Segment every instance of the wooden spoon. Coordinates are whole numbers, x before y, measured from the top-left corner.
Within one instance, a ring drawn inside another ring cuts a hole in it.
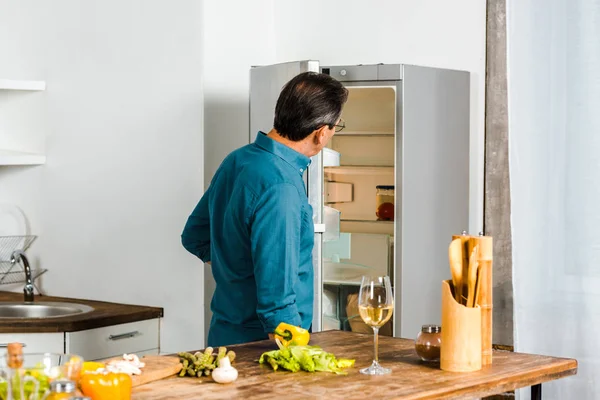
[[[462,264],[463,260],[463,248],[461,239],[453,239],[449,247],[449,260],[452,278],[452,282],[454,287],[454,291],[455,299],[459,304],[462,304],[462,295],[463,281],[462,272],[463,268]]]
[[[474,302],[474,306],[479,304],[480,290],[482,282],[481,281],[481,275],[483,271],[479,269],[479,267],[478,265],[477,276],[476,285]]]
[[[473,249],[469,258],[468,275],[467,282],[468,288],[467,307],[474,307],[475,303],[475,298],[476,286],[478,274],[478,266],[479,266],[476,255],[477,255],[478,246],[475,246]]]

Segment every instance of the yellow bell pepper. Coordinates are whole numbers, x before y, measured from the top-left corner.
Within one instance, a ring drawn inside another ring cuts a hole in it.
[[[93,400],[131,400],[132,381],[131,377],[125,373],[116,373],[112,372],[106,373],[93,373],[89,372],[82,375],[79,383],[82,391],[85,396],[89,396]]]
[[[99,369],[105,368],[105,364],[100,362],[89,361],[85,361],[82,366],[81,373],[95,372]]]
[[[307,330],[300,327],[285,323],[281,322],[277,327],[274,332],[274,337],[280,340],[283,346],[287,347],[293,345],[303,346],[308,344],[310,339],[310,334]]]

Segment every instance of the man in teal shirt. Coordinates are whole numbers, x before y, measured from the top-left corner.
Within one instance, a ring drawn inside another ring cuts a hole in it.
[[[280,322],[284,322],[310,329],[313,313],[313,276],[312,253],[314,242],[313,211],[308,202],[303,176],[310,163],[310,157],[318,154],[340,127],[340,116],[348,94],[343,85],[328,75],[309,72],[298,75],[284,86],[277,101],[273,129],[267,133],[259,132],[255,142],[233,152],[225,159],[215,174],[208,189],[188,219],[182,234],[182,244],[190,252],[211,265],[216,287],[211,303],[212,317],[208,338],[208,346],[222,346],[267,339]]]

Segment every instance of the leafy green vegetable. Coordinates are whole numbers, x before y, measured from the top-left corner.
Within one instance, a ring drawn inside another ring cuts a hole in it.
[[[50,387],[50,378],[37,368],[32,368],[30,369],[24,369],[14,370],[15,372],[11,379],[11,385],[12,399],[17,400],[34,399],[42,399],[46,392]],[[4,400],[8,399],[8,382],[4,379],[0,384],[0,400]],[[21,387],[23,390],[24,397],[21,399]],[[36,385],[37,387],[37,396],[33,394],[36,393]]]
[[[290,346],[280,348],[280,350],[276,350],[263,353],[259,360],[260,364],[270,364],[274,370],[281,368],[293,372],[302,371],[313,372],[317,371],[324,372],[332,372],[338,374],[347,374],[342,369],[354,366],[354,360],[346,359],[338,359],[331,353],[326,352],[317,346]]]

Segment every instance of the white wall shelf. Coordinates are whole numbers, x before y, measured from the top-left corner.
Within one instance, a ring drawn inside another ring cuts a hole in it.
[[[339,175],[343,174],[360,175],[394,175],[394,167],[376,166],[342,166],[340,167],[328,167],[324,168],[326,174]]]
[[[8,166],[31,165],[40,165],[44,164],[46,160],[46,156],[41,154],[28,153],[24,152],[8,150],[4,150],[0,149],[0,166]]]
[[[36,91],[44,91],[46,87],[45,81],[18,80],[0,79],[0,90],[13,90]]]

